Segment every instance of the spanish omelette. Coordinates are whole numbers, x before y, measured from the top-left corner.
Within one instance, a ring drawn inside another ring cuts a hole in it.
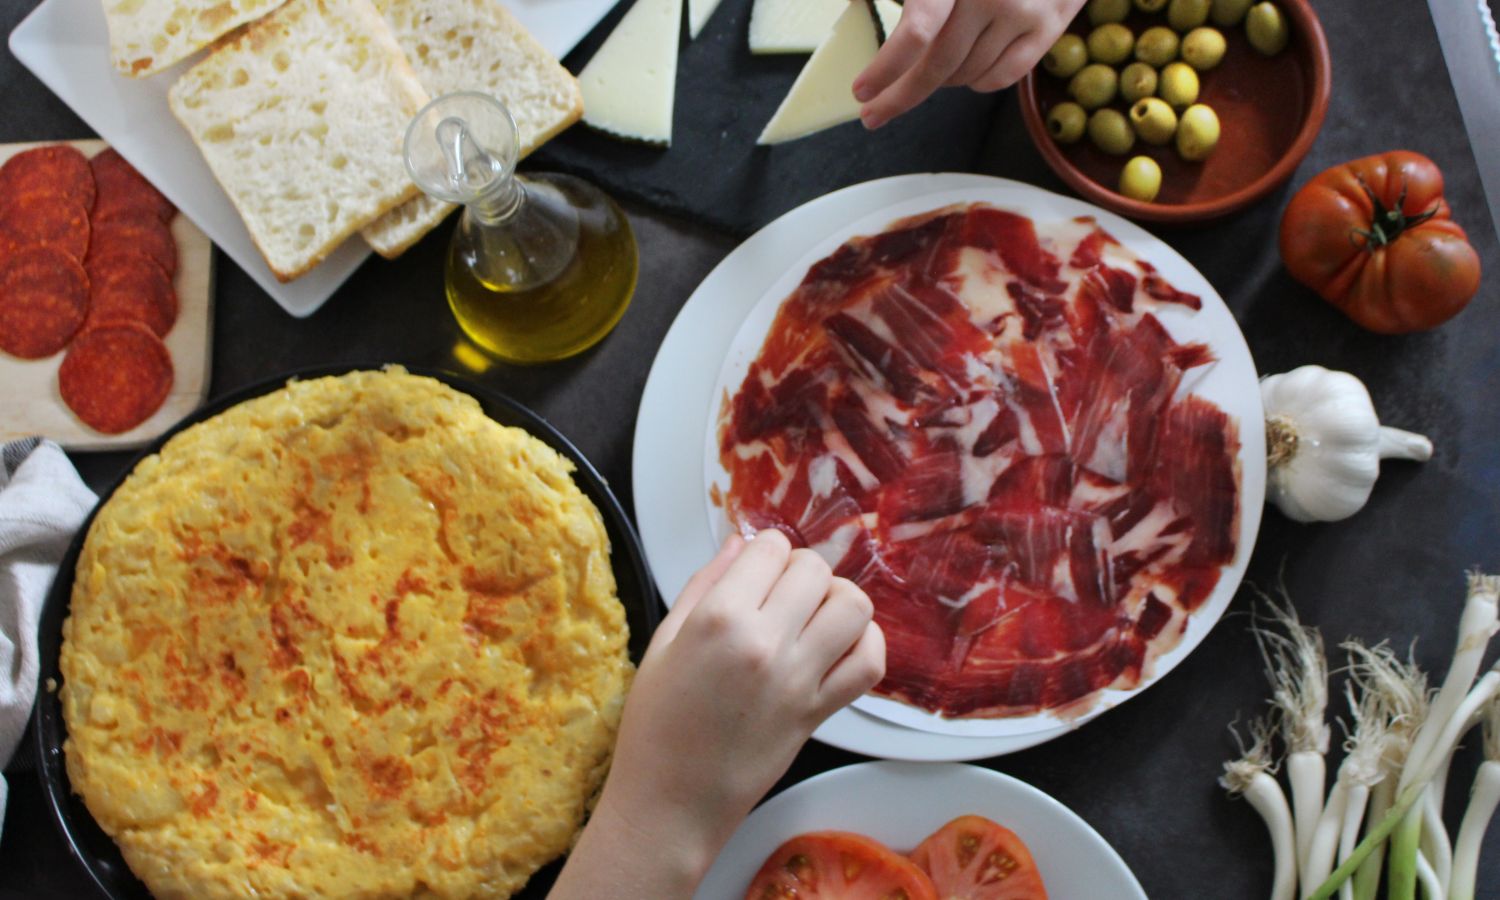
[[[98,513],[82,548],[61,657],[68,775],[93,815],[145,883],[160,896],[275,895],[507,895],[569,844],[604,773],[631,667],[600,514],[571,481],[568,461],[523,431],[489,421],[474,400],[433,380],[393,370],[297,382],[185,430],[140,464]]]

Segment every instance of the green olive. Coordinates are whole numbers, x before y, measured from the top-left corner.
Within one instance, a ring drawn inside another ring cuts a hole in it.
[[[1119,184],[1119,192],[1129,198],[1145,202],[1152,202],[1160,190],[1162,175],[1159,165],[1151,157],[1137,156],[1130,159],[1122,169]]]
[[[1155,94],[1158,82],[1158,75],[1155,69],[1143,62],[1134,62],[1124,68],[1120,73],[1119,90],[1122,97],[1128,103],[1133,103],[1145,97],[1149,97]]]
[[[1084,40],[1076,34],[1064,34],[1054,44],[1043,57],[1042,66],[1049,73],[1060,78],[1070,78],[1088,63],[1088,52]]]
[[[1114,155],[1122,155],[1128,152],[1134,144],[1135,134],[1124,114],[1114,108],[1103,108],[1093,112],[1088,120],[1087,127],[1088,134],[1093,143],[1103,152]]]
[[[1130,0],[1089,0],[1086,10],[1090,23],[1095,26],[1108,23],[1119,23],[1124,21],[1129,14],[1130,6]]]
[[[1171,0],[1167,13],[1167,19],[1170,26],[1180,32],[1185,32],[1203,25],[1207,20],[1210,10],[1211,0]]]
[[[1090,110],[1104,106],[1114,99],[1118,86],[1118,75],[1114,69],[1106,65],[1094,63],[1087,66],[1073,76],[1069,84],[1069,94],[1084,108]]]
[[[1178,116],[1166,102],[1156,97],[1148,97],[1138,101],[1130,108],[1129,117],[1136,133],[1146,143],[1154,145],[1165,145],[1171,141],[1178,127]]]
[[[1209,27],[1200,27],[1192,30],[1183,39],[1181,45],[1181,54],[1184,61],[1194,69],[1201,72],[1211,70],[1221,62],[1227,49],[1226,39],[1219,30]]]
[[[1064,102],[1052,107],[1047,116],[1047,128],[1055,141],[1061,144],[1071,144],[1077,142],[1084,134],[1088,116],[1085,110],[1078,103]]]
[[[1191,66],[1181,62],[1174,62],[1165,67],[1160,74],[1158,95],[1172,107],[1182,109],[1196,102],[1199,92],[1199,81],[1197,73]]]
[[[1180,39],[1176,33],[1169,28],[1162,26],[1154,26],[1143,32],[1136,41],[1134,54],[1137,60],[1158,68],[1166,65],[1177,57]]]
[[[1206,159],[1214,152],[1220,136],[1220,124],[1217,116],[1211,108],[1202,104],[1193,104],[1182,113],[1176,135],[1176,147],[1179,154],[1183,159],[1196,162]]]
[[[1109,23],[1094,28],[1087,37],[1088,54],[1091,61],[1113,65],[1118,64],[1129,58],[1134,46],[1134,35],[1126,26],[1115,23]]]
[[[1278,7],[1269,2],[1261,2],[1250,8],[1244,21],[1249,42],[1256,50],[1265,55],[1272,56],[1281,52],[1287,45],[1289,38],[1289,30],[1284,16]]]
[[[1168,0],[1133,0],[1135,7],[1144,12],[1152,13],[1161,11],[1167,4]]]
[[[1243,21],[1253,0],[1212,0],[1210,14],[1210,18],[1214,24],[1222,28],[1232,27]]]

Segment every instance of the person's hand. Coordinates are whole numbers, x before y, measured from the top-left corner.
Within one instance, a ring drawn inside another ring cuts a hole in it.
[[[854,97],[862,103],[861,120],[872,131],[917,106],[941,86],[967,86],[982,93],[999,90],[1016,83],[1045,54],[1083,4],[1084,0],[906,0],[902,17],[872,63],[853,82]]]
[[[875,685],[884,674],[885,647],[869,598],[850,581],[833,577],[827,564],[813,550],[792,550],[785,536],[768,529],[749,542],[733,536],[710,564],[694,576],[654,635],[627,699],[611,771],[593,816],[552,897],[590,897],[587,871],[606,864],[616,876],[608,891],[616,898],[687,896],[744,816],[785,771],[816,726]],[[649,873],[621,863],[615,848],[623,838],[650,862]]]

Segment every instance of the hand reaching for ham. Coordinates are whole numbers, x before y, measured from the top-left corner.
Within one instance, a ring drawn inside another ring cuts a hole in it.
[[[920,104],[941,86],[966,86],[981,92],[997,91],[1016,83],[1045,54],[1083,4],[1084,0],[906,0],[900,21],[872,63],[854,80],[854,97],[862,103],[861,120],[868,129],[876,129]]]
[[[884,673],[885,648],[869,598],[850,581],[833,577],[827,564],[813,550],[793,550],[780,532],[766,530],[749,542],[733,536],[710,563],[692,578],[653,638],[627,700],[611,772],[593,816],[552,892],[552,898],[686,898],[745,815],[786,770],[810,734],[823,720],[874,686]]]

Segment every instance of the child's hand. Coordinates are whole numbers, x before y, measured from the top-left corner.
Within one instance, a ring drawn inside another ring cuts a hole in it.
[[[860,117],[867,128],[875,129],[918,105],[941,86],[968,86],[979,92],[996,91],[1014,84],[1045,54],[1083,4],[1084,0],[906,0],[902,17],[873,62],[854,80],[854,95],[863,105]]]
[[[793,550],[780,532],[763,531],[751,542],[732,537],[713,560],[691,580],[653,638],[628,697],[609,778],[592,819],[559,882],[553,897],[588,897],[587,872],[607,862],[617,879],[610,886],[611,897],[685,897],[746,814],[786,770],[807,738],[823,720],[874,686],[884,674],[885,649],[868,597],[850,581],[832,577],[828,566],[813,550]],[[637,871],[610,850],[622,836],[648,857],[649,871]]]

